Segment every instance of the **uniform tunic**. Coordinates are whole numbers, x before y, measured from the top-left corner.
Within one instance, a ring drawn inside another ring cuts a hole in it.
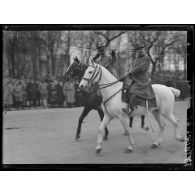
[[[96,60],[96,64],[97,63],[103,66],[108,70],[117,78],[118,78],[118,75],[114,67],[114,60],[112,59],[113,58],[108,56],[104,55],[106,56],[101,56],[100,58]]]

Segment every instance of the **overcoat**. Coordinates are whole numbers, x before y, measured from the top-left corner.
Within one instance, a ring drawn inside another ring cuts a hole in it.
[[[23,90],[24,92],[23,87],[20,83],[20,85],[16,85],[13,90],[14,97],[16,102],[22,102],[23,100]]]
[[[142,56],[137,57],[134,61],[132,68],[129,74],[131,79],[132,76],[132,83],[130,86],[130,93],[135,94],[140,97],[144,99],[151,99],[155,98],[155,95],[151,85],[150,80],[148,73],[148,71],[150,64],[150,59],[146,55],[142,55]],[[128,78],[124,80],[124,82],[128,82],[129,78]]]
[[[72,82],[65,82],[63,88],[63,92],[67,102],[70,103],[75,103],[76,99],[75,101],[75,90],[74,86]]]
[[[37,91],[38,91],[36,83],[29,82],[27,85],[27,88],[26,89],[28,93],[29,100],[37,100]]]
[[[63,88],[64,87],[59,84],[58,83],[56,87],[57,91],[57,102],[59,103],[63,103],[64,99]]]
[[[3,90],[4,96],[4,104],[8,105],[12,105],[13,103],[13,88],[12,84],[5,84],[4,87],[4,92]]]

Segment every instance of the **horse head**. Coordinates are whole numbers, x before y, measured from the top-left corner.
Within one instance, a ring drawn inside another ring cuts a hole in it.
[[[95,63],[93,59],[94,58],[90,58],[89,63],[89,65],[85,72],[83,77],[79,85],[80,88],[84,88],[88,87],[92,82],[94,84],[99,82],[99,80],[101,77],[97,75],[100,75],[102,70],[101,71],[101,66]]]
[[[65,76],[67,76],[71,78],[76,78],[80,80],[81,80],[81,79],[83,76],[86,69],[87,68],[85,64],[80,62],[80,61],[77,57],[73,57],[73,61],[74,60],[72,63],[67,69],[65,73]]]

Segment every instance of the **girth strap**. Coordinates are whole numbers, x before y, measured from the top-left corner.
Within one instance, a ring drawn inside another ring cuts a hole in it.
[[[122,90],[122,88],[120,89],[112,95],[106,100],[103,102],[103,104],[105,108],[106,111],[108,112],[105,105],[109,100]]]

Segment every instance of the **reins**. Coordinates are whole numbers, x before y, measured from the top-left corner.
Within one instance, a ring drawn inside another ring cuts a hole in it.
[[[130,76],[129,74],[124,75],[123,77],[113,82],[107,84],[103,84],[99,85],[98,84],[101,79],[102,75],[102,69],[100,65],[99,68],[99,69],[96,74],[96,71],[98,67],[97,64],[95,67],[91,66],[91,67],[95,68],[95,70],[93,74],[90,79],[83,77],[83,80],[85,80],[89,82],[92,82],[92,85],[94,80],[99,74],[100,72],[100,76],[97,82],[96,81],[97,85],[97,87],[95,86],[94,88],[97,89],[95,88],[99,89],[103,89],[111,86],[119,82],[123,79],[128,76]],[[122,90],[122,88],[121,88],[107,99],[104,102],[103,100],[103,104],[105,108],[106,111],[106,107],[105,105],[108,101]],[[132,81],[133,80],[139,83],[140,83],[139,81],[131,76]],[[93,85],[91,86],[93,87]]]

